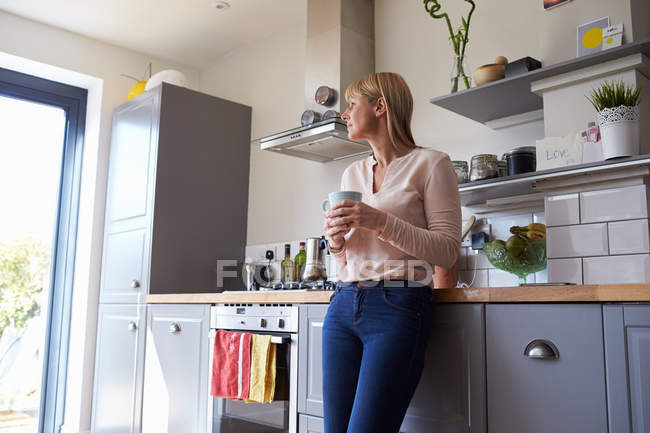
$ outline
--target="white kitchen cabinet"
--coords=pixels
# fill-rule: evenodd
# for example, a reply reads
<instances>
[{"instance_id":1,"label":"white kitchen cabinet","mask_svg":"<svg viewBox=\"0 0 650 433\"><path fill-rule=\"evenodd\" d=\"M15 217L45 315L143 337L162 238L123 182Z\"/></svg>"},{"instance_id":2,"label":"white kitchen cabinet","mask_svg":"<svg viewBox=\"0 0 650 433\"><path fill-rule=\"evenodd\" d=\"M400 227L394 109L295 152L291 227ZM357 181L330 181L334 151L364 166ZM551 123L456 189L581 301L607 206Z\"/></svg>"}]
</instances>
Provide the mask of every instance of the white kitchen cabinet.
<instances>
[{"instance_id":1,"label":"white kitchen cabinet","mask_svg":"<svg viewBox=\"0 0 650 433\"><path fill-rule=\"evenodd\" d=\"M146 305L130 305L108 304L99 306L98 325L95 365L95 372L91 432L96 433L139 433L141 421L142 383L144 362Z\"/></svg>"},{"instance_id":2,"label":"white kitchen cabinet","mask_svg":"<svg viewBox=\"0 0 650 433\"><path fill-rule=\"evenodd\" d=\"M147 337L148 343L146 348L142 424L142 433L205 433L207 426L207 407L209 396L210 375L209 356L209 305L154 305L149 305L147 321Z\"/></svg>"},{"instance_id":3,"label":"white kitchen cabinet","mask_svg":"<svg viewBox=\"0 0 650 433\"><path fill-rule=\"evenodd\" d=\"M105 216L105 234L102 273L100 303L143 303L148 290L148 259L150 247L150 226L157 147L156 136L160 98L160 92L150 92L130 103L121 105L114 111L107 190L107 198Z\"/></svg>"}]
</instances>

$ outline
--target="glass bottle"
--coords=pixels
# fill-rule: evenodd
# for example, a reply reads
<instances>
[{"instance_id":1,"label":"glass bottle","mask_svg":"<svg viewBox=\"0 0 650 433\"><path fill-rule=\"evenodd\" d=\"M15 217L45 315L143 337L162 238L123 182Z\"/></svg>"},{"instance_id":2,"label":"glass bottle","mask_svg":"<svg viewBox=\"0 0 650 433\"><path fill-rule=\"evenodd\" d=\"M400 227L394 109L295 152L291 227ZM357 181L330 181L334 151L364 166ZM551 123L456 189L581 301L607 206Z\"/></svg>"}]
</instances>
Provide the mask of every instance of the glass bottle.
<instances>
[{"instance_id":1,"label":"glass bottle","mask_svg":"<svg viewBox=\"0 0 650 433\"><path fill-rule=\"evenodd\" d=\"M290 256L290 244L285 244L285 256L281 263L281 282L292 282L296 281L295 278L295 273L294 264Z\"/></svg>"},{"instance_id":2,"label":"glass bottle","mask_svg":"<svg viewBox=\"0 0 650 433\"><path fill-rule=\"evenodd\" d=\"M295 275L295 280L299 282L302 281L302 276L306 260L305 242L300 242L299 247L299 251L294 259Z\"/></svg>"}]
</instances>

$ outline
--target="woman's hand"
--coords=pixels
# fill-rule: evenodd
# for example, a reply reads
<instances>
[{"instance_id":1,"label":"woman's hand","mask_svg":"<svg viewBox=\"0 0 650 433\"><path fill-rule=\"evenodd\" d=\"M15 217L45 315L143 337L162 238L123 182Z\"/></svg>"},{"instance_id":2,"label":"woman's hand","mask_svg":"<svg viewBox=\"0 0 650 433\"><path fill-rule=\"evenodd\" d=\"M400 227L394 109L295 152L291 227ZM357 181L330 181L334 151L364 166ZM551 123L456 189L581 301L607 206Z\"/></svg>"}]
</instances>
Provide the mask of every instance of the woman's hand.
<instances>
[{"instance_id":1,"label":"woman's hand","mask_svg":"<svg viewBox=\"0 0 650 433\"><path fill-rule=\"evenodd\" d=\"M328 242L329 248L338 251L342 249L345 243L344 235L348 233L350 229L347 224L336 226L329 226L329 220L326 216L324 227L325 236Z\"/></svg>"},{"instance_id":2,"label":"woman's hand","mask_svg":"<svg viewBox=\"0 0 650 433\"><path fill-rule=\"evenodd\" d=\"M348 232L351 228L358 228L372 230L378 233L382 231L386 224L387 214L362 202L350 200L344 200L335 204L331 209L326 212L326 226L332 227L332 229L346 227L347 229L344 234Z\"/></svg>"}]
</instances>

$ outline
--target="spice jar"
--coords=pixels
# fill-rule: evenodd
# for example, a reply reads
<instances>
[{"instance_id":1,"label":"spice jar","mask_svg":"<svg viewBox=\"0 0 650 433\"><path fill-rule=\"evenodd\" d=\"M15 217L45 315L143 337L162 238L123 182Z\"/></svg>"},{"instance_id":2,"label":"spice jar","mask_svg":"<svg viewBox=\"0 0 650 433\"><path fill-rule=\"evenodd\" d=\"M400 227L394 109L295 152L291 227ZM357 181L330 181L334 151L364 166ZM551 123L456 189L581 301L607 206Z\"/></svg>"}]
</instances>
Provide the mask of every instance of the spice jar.
<instances>
[{"instance_id":1,"label":"spice jar","mask_svg":"<svg viewBox=\"0 0 650 433\"><path fill-rule=\"evenodd\" d=\"M501 177L507 176L507 163L506 161L502 159L497 161L498 165L498 176Z\"/></svg>"},{"instance_id":2,"label":"spice jar","mask_svg":"<svg viewBox=\"0 0 650 433\"><path fill-rule=\"evenodd\" d=\"M459 184L468 182L469 178L469 174L468 165L466 161L462 161L452 161L453 168L457 175L457 183Z\"/></svg>"},{"instance_id":3,"label":"spice jar","mask_svg":"<svg viewBox=\"0 0 650 433\"><path fill-rule=\"evenodd\" d=\"M496 155L492 154L480 154L472 156L471 161L470 181L474 181L488 179L498 177L498 163Z\"/></svg>"}]
</instances>

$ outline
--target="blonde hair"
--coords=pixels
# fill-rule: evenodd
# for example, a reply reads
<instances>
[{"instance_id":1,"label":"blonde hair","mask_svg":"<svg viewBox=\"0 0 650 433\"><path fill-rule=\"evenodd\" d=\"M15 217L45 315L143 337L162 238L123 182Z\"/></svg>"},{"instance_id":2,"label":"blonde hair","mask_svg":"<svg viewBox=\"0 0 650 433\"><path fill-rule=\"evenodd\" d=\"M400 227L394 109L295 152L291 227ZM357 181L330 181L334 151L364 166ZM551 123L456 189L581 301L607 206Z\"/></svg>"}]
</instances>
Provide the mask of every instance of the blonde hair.
<instances>
[{"instance_id":1,"label":"blonde hair","mask_svg":"<svg viewBox=\"0 0 650 433\"><path fill-rule=\"evenodd\" d=\"M345 96L347 102L353 96L365 96L369 104L375 104L380 97L384 99L386 108L388 136L395 148L400 141L410 148L418 147L414 141L410 126L413 112L413 99L409 87L401 75L391 72L383 72L368 75L350 84L346 89Z\"/></svg>"}]
</instances>

